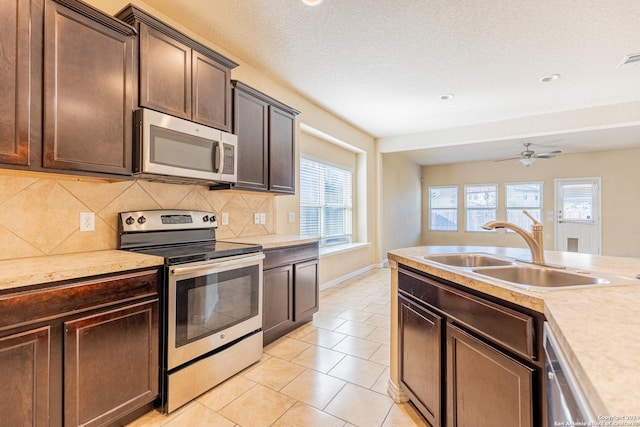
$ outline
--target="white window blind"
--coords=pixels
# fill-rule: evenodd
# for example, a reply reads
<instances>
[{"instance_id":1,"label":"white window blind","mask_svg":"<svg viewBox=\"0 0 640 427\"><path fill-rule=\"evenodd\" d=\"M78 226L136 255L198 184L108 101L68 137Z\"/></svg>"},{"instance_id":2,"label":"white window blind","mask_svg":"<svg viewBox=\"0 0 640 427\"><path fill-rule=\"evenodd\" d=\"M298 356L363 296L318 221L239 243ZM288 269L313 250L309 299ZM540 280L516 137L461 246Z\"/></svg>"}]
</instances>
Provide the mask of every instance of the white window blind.
<instances>
[{"instance_id":1,"label":"white window blind","mask_svg":"<svg viewBox=\"0 0 640 427\"><path fill-rule=\"evenodd\" d=\"M458 186L439 186L437 187L429 187L429 229L435 231L457 231L458 227L457 217L458 215Z\"/></svg>"},{"instance_id":2,"label":"white window blind","mask_svg":"<svg viewBox=\"0 0 640 427\"><path fill-rule=\"evenodd\" d=\"M307 237L321 237L320 246L326 246L351 242L352 228L352 198L353 176L352 171L330 165L306 158L300 157L300 192L301 202L300 225L300 235Z\"/></svg>"},{"instance_id":3,"label":"white window blind","mask_svg":"<svg viewBox=\"0 0 640 427\"><path fill-rule=\"evenodd\" d=\"M527 182L525 183L511 183L505 184L506 196L506 220L517 225L526 230L530 229L532 221L521 212L526 209L534 218L541 222L542 210L542 198L543 182ZM510 229L506 232L514 233Z\"/></svg>"}]
</instances>

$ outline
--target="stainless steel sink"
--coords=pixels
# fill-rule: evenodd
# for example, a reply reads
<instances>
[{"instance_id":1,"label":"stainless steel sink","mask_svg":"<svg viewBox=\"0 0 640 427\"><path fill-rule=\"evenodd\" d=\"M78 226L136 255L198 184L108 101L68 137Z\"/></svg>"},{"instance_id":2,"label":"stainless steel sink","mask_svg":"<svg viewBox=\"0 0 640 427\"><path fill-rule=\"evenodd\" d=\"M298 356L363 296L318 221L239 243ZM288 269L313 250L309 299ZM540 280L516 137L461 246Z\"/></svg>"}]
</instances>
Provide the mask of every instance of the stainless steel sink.
<instances>
[{"instance_id":1,"label":"stainless steel sink","mask_svg":"<svg viewBox=\"0 0 640 427\"><path fill-rule=\"evenodd\" d=\"M555 288L579 286L592 285L601 285L609 283L608 280L598 277L548 268L520 266L511 266L513 267L478 269L471 270L475 273L516 284L547 288Z\"/></svg>"},{"instance_id":2,"label":"stainless steel sink","mask_svg":"<svg viewBox=\"0 0 640 427\"><path fill-rule=\"evenodd\" d=\"M480 253L455 253L451 254L442 254L426 255L422 257L426 260L457 267L479 267L502 266L513 265L513 262L497 258Z\"/></svg>"}]
</instances>

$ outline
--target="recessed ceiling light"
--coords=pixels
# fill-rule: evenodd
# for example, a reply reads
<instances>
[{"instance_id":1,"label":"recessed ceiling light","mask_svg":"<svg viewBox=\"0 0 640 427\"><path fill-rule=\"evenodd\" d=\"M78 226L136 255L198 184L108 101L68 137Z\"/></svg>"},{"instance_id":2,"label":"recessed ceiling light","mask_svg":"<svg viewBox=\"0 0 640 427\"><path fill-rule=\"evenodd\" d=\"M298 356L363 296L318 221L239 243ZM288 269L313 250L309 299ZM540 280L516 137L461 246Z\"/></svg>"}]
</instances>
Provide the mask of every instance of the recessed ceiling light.
<instances>
[{"instance_id":1,"label":"recessed ceiling light","mask_svg":"<svg viewBox=\"0 0 640 427\"><path fill-rule=\"evenodd\" d=\"M541 78L540 77L540 82L545 83L554 81L560 78L560 74L550 74L552 75L545 76Z\"/></svg>"},{"instance_id":2,"label":"recessed ceiling light","mask_svg":"<svg viewBox=\"0 0 640 427\"><path fill-rule=\"evenodd\" d=\"M448 93L440 96L440 100L446 101L449 100L453 99L456 96L452 93Z\"/></svg>"},{"instance_id":3,"label":"recessed ceiling light","mask_svg":"<svg viewBox=\"0 0 640 427\"><path fill-rule=\"evenodd\" d=\"M321 4L325 0L302 0L303 3L308 6L317 6Z\"/></svg>"}]
</instances>

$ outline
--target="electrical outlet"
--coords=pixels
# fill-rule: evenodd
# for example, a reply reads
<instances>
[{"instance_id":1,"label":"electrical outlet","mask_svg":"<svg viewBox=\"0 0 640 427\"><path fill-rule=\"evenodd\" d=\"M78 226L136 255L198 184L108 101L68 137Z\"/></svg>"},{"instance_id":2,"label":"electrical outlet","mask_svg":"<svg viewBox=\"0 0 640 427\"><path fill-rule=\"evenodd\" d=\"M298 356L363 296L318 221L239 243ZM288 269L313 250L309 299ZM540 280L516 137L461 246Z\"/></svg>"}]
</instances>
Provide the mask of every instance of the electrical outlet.
<instances>
[{"instance_id":1,"label":"electrical outlet","mask_svg":"<svg viewBox=\"0 0 640 427\"><path fill-rule=\"evenodd\" d=\"M288 222L290 223L294 223L295 221L295 212L289 212L288 215Z\"/></svg>"},{"instance_id":2,"label":"electrical outlet","mask_svg":"<svg viewBox=\"0 0 640 427\"><path fill-rule=\"evenodd\" d=\"M265 213L261 213L259 214L260 224L264 225L265 223L266 225L266 215Z\"/></svg>"},{"instance_id":3,"label":"electrical outlet","mask_svg":"<svg viewBox=\"0 0 640 427\"><path fill-rule=\"evenodd\" d=\"M92 212L81 212L80 215L80 231L95 231L95 214Z\"/></svg>"},{"instance_id":4,"label":"electrical outlet","mask_svg":"<svg viewBox=\"0 0 640 427\"><path fill-rule=\"evenodd\" d=\"M260 224L260 214L258 213L254 213L254 224Z\"/></svg>"},{"instance_id":5,"label":"electrical outlet","mask_svg":"<svg viewBox=\"0 0 640 427\"><path fill-rule=\"evenodd\" d=\"M225 212L223 212L222 215L222 225L228 225L229 223L229 213Z\"/></svg>"}]
</instances>

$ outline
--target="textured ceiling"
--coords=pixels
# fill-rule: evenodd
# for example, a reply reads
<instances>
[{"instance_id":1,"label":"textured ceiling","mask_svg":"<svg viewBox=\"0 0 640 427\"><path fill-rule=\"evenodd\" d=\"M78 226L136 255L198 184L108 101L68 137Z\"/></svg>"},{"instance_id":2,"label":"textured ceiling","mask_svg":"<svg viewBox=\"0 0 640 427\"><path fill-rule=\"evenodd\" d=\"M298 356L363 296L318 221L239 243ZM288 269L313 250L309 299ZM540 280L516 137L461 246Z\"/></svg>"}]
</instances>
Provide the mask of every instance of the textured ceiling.
<instances>
[{"instance_id":1,"label":"textured ceiling","mask_svg":"<svg viewBox=\"0 0 640 427\"><path fill-rule=\"evenodd\" d=\"M375 137L384 138L530 116L640 100L640 66L618 69L618 65L627 54L640 53L640 1L564 0L326 0L318 7L307 7L298 0L145 0L148 4L220 46ZM543 84L538 79L554 72L562 75L556 82ZM514 139L507 147L511 153L522 143ZM635 127L627 138L640 143ZM452 100L441 101L440 96L447 93L456 94Z\"/></svg>"}]
</instances>

